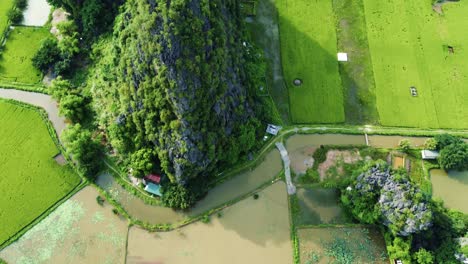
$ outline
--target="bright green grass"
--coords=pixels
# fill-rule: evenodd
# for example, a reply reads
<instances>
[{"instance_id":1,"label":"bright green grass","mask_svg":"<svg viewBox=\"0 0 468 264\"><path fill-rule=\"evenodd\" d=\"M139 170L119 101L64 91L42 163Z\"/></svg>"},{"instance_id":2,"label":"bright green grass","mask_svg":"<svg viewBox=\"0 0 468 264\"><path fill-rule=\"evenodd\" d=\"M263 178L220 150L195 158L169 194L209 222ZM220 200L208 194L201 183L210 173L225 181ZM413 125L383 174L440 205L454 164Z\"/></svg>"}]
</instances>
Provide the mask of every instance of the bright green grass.
<instances>
[{"instance_id":1,"label":"bright green grass","mask_svg":"<svg viewBox=\"0 0 468 264\"><path fill-rule=\"evenodd\" d=\"M0 35L3 34L3 33L7 26L8 21L7 16L8 11L13 7L13 0L1 0L0 3Z\"/></svg>"},{"instance_id":2,"label":"bright green grass","mask_svg":"<svg viewBox=\"0 0 468 264\"><path fill-rule=\"evenodd\" d=\"M53 158L58 152L56 147L50 136L46 126L37 112L5 102L0 101L0 212L0 244L29 224L43 212L68 193L79 183L80 179L68 166L59 166Z\"/></svg>"},{"instance_id":3,"label":"bright green grass","mask_svg":"<svg viewBox=\"0 0 468 264\"><path fill-rule=\"evenodd\" d=\"M38 70L33 67L31 60L39 48L42 40L48 37L50 34L46 28L24 27L16 27L10 32L0 60L0 79L16 82L32 84L41 83L42 75Z\"/></svg>"},{"instance_id":4,"label":"bright green grass","mask_svg":"<svg viewBox=\"0 0 468 264\"><path fill-rule=\"evenodd\" d=\"M382 125L396 126L447 128L468 128L468 122L468 35L466 31L468 27L468 20L466 16L468 12L468 2L464 1L444 5L444 15L440 16L432 10L430 3L425 1L390 0L384 1L364 0L369 44L373 65L376 85L377 105ZM419 97L412 97L409 90L410 86L416 86ZM450 45L455 47L455 54L449 54L443 45Z\"/></svg>"},{"instance_id":5,"label":"bright green grass","mask_svg":"<svg viewBox=\"0 0 468 264\"><path fill-rule=\"evenodd\" d=\"M289 92L292 121L296 123L330 123L341 122L345 121L343 105L343 93L336 55L337 51L337 42L335 24L335 18L332 7L332 1L328 0L275 0L278 11L279 18L282 61L285 79ZM292 84L295 77L303 80L302 86L297 87Z\"/></svg>"}]
</instances>

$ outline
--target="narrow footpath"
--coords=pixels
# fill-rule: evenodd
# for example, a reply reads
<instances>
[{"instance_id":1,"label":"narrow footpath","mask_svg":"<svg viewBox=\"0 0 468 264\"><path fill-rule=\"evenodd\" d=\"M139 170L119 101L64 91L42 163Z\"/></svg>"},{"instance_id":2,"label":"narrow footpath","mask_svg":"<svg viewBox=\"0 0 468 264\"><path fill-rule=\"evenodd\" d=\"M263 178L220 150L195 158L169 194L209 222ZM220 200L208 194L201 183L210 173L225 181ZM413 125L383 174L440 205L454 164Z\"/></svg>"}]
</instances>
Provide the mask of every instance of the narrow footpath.
<instances>
[{"instance_id":1,"label":"narrow footpath","mask_svg":"<svg viewBox=\"0 0 468 264\"><path fill-rule=\"evenodd\" d=\"M287 190L289 195L295 194L296 192L296 188L292 182L290 170L290 161L287 150L282 142L281 142L274 143L280 152L281 156L281 157L283 161L285 170L285 174L287 185Z\"/></svg>"}]
</instances>

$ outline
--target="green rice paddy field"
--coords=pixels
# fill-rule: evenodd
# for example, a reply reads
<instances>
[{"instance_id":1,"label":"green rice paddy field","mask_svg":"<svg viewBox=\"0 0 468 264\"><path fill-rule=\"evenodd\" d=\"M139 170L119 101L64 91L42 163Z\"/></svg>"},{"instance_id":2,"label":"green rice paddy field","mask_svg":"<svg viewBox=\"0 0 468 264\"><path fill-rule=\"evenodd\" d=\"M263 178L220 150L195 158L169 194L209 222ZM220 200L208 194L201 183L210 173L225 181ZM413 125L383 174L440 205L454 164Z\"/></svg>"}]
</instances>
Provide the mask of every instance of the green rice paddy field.
<instances>
[{"instance_id":1,"label":"green rice paddy field","mask_svg":"<svg viewBox=\"0 0 468 264\"><path fill-rule=\"evenodd\" d=\"M382 1L364 0L368 36L373 65L376 84L377 104L382 124L392 126L405 126L455 128L468 128L468 122L468 88L468 35L465 31L468 27L468 2L462 1L443 5L444 15L440 15L433 11L429 1L416 1L394 0ZM418 97L411 97L409 89L412 85L417 88ZM454 53L450 53L446 46L454 47Z\"/></svg>"},{"instance_id":2,"label":"green rice paddy field","mask_svg":"<svg viewBox=\"0 0 468 264\"><path fill-rule=\"evenodd\" d=\"M35 111L0 100L0 209L0 245L31 222L78 185L80 178L74 173L70 167L57 164L53 157L59 152L51 138L46 126L39 114Z\"/></svg>"},{"instance_id":3,"label":"green rice paddy field","mask_svg":"<svg viewBox=\"0 0 468 264\"><path fill-rule=\"evenodd\" d=\"M303 0L277 0L276 4L279 16L280 37L283 68L286 83L289 93L291 118L294 123L331 123L344 122L343 95L336 57L337 49L336 42L335 19L332 7L332 1L321 0L317 1ZM303 83L299 86L294 86L293 81L297 78L301 79Z\"/></svg>"},{"instance_id":4,"label":"green rice paddy field","mask_svg":"<svg viewBox=\"0 0 468 264\"><path fill-rule=\"evenodd\" d=\"M50 34L47 28L27 27L16 26L9 34L4 49L0 58L0 78L6 81L10 81L31 84L41 83L42 75L32 64L31 60L39 48L43 39L47 38Z\"/></svg>"},{"instance_id":5,"label":"green rice paddy field","mask_svg":"<svg viewBox=\"0 0 468 264\"><path fill-rule=\"evenodd\" d=\"M416 1L394 0L383 1L365 0L341 0L337 1L325 0L277 0L275 4L278 9L282 59L285 79L289 91L291 116L294 123L332 123L345 121L351 123L376 123L387 126L396 126L430 128L468 128L468 88L468 48L467 20L468 2L462 1L443 5L443 14L436 13L432 8L431 1ZM349 62L337 63L336 52L348 52ZM303 79L303 86L296 87L292 83L295 78ZM410 87L416 87L417 96L411 96Z\"/></svg>"},{"instance_id":6,"label":"green rice paddy field","mask_svg":"<svg viewBox=\"0 0 468 264\"><path fill-rule=\"evenodd\" d=\"M3 33L7 26L8 21L7 16L8 11L13 7L14 0L3 0L1 1L0 2L0 35L3 34Z\"/></svg>"}]
</instances>

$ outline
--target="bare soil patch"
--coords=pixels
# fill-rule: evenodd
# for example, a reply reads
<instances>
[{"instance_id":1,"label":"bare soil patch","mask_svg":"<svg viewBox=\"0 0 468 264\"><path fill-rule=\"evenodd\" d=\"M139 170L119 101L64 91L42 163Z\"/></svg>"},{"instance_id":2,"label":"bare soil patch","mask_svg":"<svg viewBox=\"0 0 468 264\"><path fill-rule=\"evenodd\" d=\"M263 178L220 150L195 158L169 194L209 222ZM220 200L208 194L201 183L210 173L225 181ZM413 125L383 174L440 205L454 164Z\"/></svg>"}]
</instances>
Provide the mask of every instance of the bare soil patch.
<instances>
[{"instance_id":1,"label":"bare soil patch","mask_svg":"<svg viewBox=\"0 0 468 264\"><path fill-rule=\"evenodd\" d=\"M322 163L317 167L322 181L327 177L327 174L331 168L336 168L339 175L342 175L344 172L343 163L350 164L356 163L362 159L358 151L342 150L329 150L327 153L327 157L325 162Z\"/></svg>"}]
</instances>

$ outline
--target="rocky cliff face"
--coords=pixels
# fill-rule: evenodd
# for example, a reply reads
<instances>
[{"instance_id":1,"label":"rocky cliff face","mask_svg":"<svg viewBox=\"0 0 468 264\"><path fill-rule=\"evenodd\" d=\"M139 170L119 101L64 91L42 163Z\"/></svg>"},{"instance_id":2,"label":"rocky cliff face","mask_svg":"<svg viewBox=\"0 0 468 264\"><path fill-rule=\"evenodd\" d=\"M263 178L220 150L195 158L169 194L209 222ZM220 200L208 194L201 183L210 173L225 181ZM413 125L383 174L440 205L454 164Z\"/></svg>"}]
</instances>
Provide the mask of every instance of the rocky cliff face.
<instances>
[{"instance_id":1,"label":"rocky cliff face","mask_svg":"<svg viewBox=\"0 0 468 264\"><path fill-rule=\"evenodd\" d=\"M95 108L102 126L106 130L111 143L123 157L129 157L139 149L149 148L154 150L155 161L173 181L183 183L189 178L212 172L221 164L228 164L245 154L252 148L259 123L255 116L254 84L247 69L249 49L244 40L242 19L237 0L128 0L115 24L113 36L102 42L96 50L97 63L95 69L95 79L91 82Z\"/></svg>"}]
</instances>

